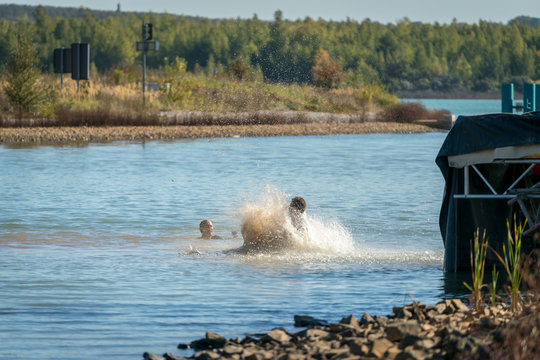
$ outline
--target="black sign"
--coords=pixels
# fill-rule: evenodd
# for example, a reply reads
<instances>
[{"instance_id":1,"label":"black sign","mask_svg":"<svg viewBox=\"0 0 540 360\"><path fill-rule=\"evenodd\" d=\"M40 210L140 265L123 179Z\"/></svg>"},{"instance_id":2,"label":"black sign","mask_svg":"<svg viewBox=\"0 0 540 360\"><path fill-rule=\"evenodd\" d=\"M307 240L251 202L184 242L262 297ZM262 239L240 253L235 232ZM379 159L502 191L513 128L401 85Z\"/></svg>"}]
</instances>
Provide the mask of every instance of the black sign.
<instances>
[{"instance_id":1,"label":"black sign","mask_svg":"<svg viewBox=\"0 0 540 360\"><path fill-rule=\"evenodd\" d=\"M77 80L89 80L90 66L90 45L87 43L75 43L71 45L71 69L72 79Z\"/></svg>"},{"instance_id":2,"label":"black sign","mask_svg":"<svg viewBox=\"0 0 540 360\"><path fill-rule=\"evenodd\" d=\"M71 49L65 48L54 49L53 58L53 65L54 73L71 73Z\"/></svg>"}]
</instances>

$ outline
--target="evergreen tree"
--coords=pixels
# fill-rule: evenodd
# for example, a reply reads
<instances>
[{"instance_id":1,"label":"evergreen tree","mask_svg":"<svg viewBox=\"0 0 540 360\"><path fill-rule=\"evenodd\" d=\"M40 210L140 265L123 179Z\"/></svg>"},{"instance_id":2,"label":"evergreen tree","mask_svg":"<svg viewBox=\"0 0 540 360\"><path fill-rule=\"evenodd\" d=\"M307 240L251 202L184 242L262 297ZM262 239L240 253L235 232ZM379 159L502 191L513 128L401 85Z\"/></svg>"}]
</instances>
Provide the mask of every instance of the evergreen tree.
<instances>
[{"instance_id":1,"label":"evergreen tree","mask_svg":"<svg viewBox=\"0 0 540 360\"><path fill-rule=\"evenodd\" d=\"M4 90L10 102L17 110L20 119L24 114L33 113L42 105L45 99L45 88L39 83L40 67L36 47L27 36L19 35L17 40L13 45L8 57L6 69L6 85Z\"/></svg>"}]
</instances>

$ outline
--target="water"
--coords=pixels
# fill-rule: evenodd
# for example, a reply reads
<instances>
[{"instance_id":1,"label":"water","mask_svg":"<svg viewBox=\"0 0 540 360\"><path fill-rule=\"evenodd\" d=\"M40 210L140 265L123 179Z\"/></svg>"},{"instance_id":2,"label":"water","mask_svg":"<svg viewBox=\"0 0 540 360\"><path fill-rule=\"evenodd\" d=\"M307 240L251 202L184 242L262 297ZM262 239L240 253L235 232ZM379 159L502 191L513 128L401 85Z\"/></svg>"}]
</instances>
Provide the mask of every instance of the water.
<instances>
[{"instance_id":1,"label":"water","mask_svg":"<svg viewBox=\"0 0 540 360\"><path fill-rule=\"evenodd\" d=\"M402 102L417 102L423 105L428 109L432 109L439 110L444 109L448 110L453 114L457 116L462 115L475 115L489 113L496 113L501 112L501 99L473 99L475 100L467 99L403 99Z\"/></svg>"},{"instance_id":2,"label":"water","mask_svg":"<svg viewBox=\"0 0 540 360\"><path fill-rule=\"evenodd\" d=\"M202 337L208 329L232 338L251 332L263 332L279 326L292 330L294 314L309 315L335 322L351 314L389 314L394 306L417 300L432 303L449 294L442 273L443 248L437 221L444 183L433 160L446 134L430 134L206 139L165 142L94 144L80 147L62 146L16 148L0 147L1 189L0 218L0 357L8 358L95 359L101 357L139 360L144 351L181 353L175 345ZM233 251L243 243L230 233L238 231L246 206L264 206L272 199L287 200L298 194L307 200L309 238L292 249L269 253L242 254ZM199 241L198 223L205 218L211 219L221 240Z\"/></svg>"},{"instance_id":3,"label":"water","mask_svg":"<svg viewBox=\"0 0 540 360\"><path fill-rule=\"evenodd\" d=\"M202 337L207 329L231 337L283 327L293 331L293 315L302 313L335 322L351 314L389 314L393 307L416 300L433 303L444 297L463 294L460 280L442 273L443 249L437 223L444 182L433 160L446 134L438 133L410 135L370 135L183 140L171 142L92 144L87 146L0 148L0 356L5 358L86 359L100 358L139 359L144 351L183 353L175 346ZM294 195L302 195L308 202L306 222L308 235L296 236L293 248L270 253L243 254L235 251L243 242L231 234L239 229L248 209L262 209L264 213L279 217L284 204ZM499 101L441 100L421 100L429 108L445 108L456 114L498 112ZM198 222L209 217L223 240L198 240Z\"/></svg>"}]
</instances>

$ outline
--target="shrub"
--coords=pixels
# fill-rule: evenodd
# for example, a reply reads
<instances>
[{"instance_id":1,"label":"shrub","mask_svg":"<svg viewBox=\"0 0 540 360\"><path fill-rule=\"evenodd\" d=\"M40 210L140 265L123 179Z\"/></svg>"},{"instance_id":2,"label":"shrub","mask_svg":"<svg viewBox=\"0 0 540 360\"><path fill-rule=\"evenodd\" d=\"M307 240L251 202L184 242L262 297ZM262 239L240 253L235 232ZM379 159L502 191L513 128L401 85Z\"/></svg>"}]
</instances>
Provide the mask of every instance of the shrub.
<instances>
[{"instance_id":1,"label":"shrub","mask_svg":"<svg viewBox=\"0 0 540 360\"><path fill-rule=\"evenodd\" d=\"M378 120L380 121L404 123L411 123L417 120L440 120L445 115L451 113L446 110L428 110L422 105L418 103L400 103L388 107L379 114Z\"/></svg>"},{"instance_id":2,"label":"shrub","mask_svg":"<svg viewBox=\"0 0 540 360\"><path fill-rule=\"evenodd\" d=\"M119 85L123 83L124 76L124 72L123 70L115 69L113 73L113 77L115 85Z\"/></svg>"},{"instance_id":3,"label":"shrub","mask_svg":"<svg viewBox=\"0 0 540 360\"><path fill-rule=\"evenodd\" d=\"M334 88L340 86L343 80L344 76L342 72L341 64L340 64L332 59L327 51L321 48L315 56L314 61L314 65L312 69L312 73L313 79L314 84L321 87L330 88Z\"/></svg>"}]
</instances>

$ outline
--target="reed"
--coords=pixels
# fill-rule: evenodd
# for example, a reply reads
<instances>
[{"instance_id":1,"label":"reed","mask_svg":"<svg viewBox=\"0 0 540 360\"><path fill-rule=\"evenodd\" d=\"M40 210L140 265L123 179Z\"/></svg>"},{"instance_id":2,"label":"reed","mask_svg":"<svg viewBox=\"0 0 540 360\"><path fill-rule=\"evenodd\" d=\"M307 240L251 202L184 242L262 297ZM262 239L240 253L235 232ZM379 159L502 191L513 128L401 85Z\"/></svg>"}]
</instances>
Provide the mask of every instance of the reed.
<instances>
[{"instance_id":1,"label":"reed","mask_svg":"<svg viewBox=\"0 0 540 360\"><path fill-rule=\"evenodd\" d=\"M477 229L474 235L474 240L472 241L470 254L471 266L472 284L470 285L464 281L463 283L470 292L471 290L472 302L476 311L479 311L483 308L482 303L482 289L485 285L483 283L485 267L486 252L488 245L485 230L482 236L482 240L480 240L479 229Z\"/></svg>"},{"instance_id":2,"label":"reed","mask_svg":"<svg viewBox=\"0 0 540 360\"><path fill-rule=\"evenodd\" d=\"M492 271L492 281L490 285L490 297L492 306L495 307L496 305L496 287L499 273L498 272L495 265L494 264Z\"/></svg>"},{"instance_id":3,"label":"reed","mask_svg":"<svg viewBox=\"0 0 540 360\"><path fill-rule=\"evenodd\" d=\"M527 220L522 224L518 225L514 214L513 228L507 219L507 247L503 243L503 252L504 258L494 250L493 251L503 266L507 273L510 284L507 288L507 291L511 301L511 310L514 312L519 312L521 308L519 296L519 290L522 278L522 269L523 265L521 261L521 256L522 236Z\"/></svg>"}]
</instances>

